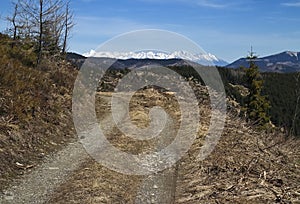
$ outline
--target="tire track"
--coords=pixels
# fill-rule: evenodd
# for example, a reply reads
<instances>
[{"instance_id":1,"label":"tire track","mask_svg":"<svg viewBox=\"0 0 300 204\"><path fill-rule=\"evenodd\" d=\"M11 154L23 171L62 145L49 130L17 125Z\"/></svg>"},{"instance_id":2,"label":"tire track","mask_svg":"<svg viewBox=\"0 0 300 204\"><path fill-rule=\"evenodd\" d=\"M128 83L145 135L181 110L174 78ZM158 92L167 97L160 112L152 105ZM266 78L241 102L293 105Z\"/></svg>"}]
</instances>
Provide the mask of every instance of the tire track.
<instances>
[{"instance_id":1,"label":"tire track","mask_svg":"<svg viewBox=\"0 0 300 204\"><path fill-rule=\"evenodd\" d=\"M35 204L44 203L51 194L56 187L63 183L67 181L69 175L74 171L80 167L80 165L90 157L86 152L82 145L79 141L73 142L75 143L70 143L62 150L54 154L48 156L43 163L33 170L32 172L20 179L18 179L11 184L9 188L5 190L0 196L0 203L5 204L14 204L31 203ZM111 118L107 115L101 122L103 128L106 133L112 130L114 126L111 123ZM100 96L109 103L110 103L110 97L106 96Z\"/></svg>"},{"instance_id":2,"label":"tire track","mask_svg":"<svg viewBox=\"0 0 300 204\"><path fill-rule=\"evenodd\" d=\"M177 165L166 169L160 172L150 175L146 176L143 181L138 191L137 196L135 202L136 204L145 203L159 203L170 204L175 202L176 183L177 179ZM168 117L168 122L167 120L166 127L160 135L164 135L158 138L159 141L156 147L157 152L158 151L168 145L171 141L173 137L176 133L174 125L172 119Z\"/></svg>"},{"instance_id":3,"label":"tire track","mask_svg":"<svg viewBox=\"0 0 300 204\"><path fill-rule=\"evenodd\" d=\"M86 152L81 143L77 141L69 144L62 150L55 154L48 156L42 164L29 174L20 179L15 181L0 197L0 203L7 204L16 204L29 203L38 204L47 202L57 188L68 181L73 172L81 168L83 163L91 157ZM176 165L172 167L151 175L144 176L141 184L137 190L135 201L136 204L145 203L151 203L166 204L175 202L176 184L178 171L178 167ZM161 134L164 137L159 137L156 149L158 151L171 143L173 138L176 133L174 122L170 117L167 120L166 126ZM109 135L115 127L113 120L111 115L107 115L101 122L101 126L105 135ZM101 96L106 102L110 103L110 96ZM149 163L154 163L150 161Z\"/></svg>"}]
</instances>

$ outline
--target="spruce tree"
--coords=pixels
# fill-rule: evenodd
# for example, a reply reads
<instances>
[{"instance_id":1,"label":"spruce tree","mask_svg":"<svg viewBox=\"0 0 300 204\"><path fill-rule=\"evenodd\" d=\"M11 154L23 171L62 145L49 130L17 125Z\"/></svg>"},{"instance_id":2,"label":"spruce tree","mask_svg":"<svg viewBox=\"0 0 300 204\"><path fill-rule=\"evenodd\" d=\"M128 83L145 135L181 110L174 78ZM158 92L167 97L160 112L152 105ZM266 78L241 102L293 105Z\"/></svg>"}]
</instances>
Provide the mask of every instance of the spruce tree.
<instances>
[{"instance_id":1,"label":"spruce tree","mask_svg":"<svg viewBox=\"0 0 300 204\"><path fill-rule=\"evenodd\" d=\"M270 118L268 113L270 108L270 104L267 98L262 94L263 84L264 82L260 74L259 69L255 62L257 58L254 54L251 49L250 55L247 58L249 62L249 66L250 67L245 70L246 74L246 86L249 90L249 94L246 99L246 108L249 119L255 124L260 126L264 126L268 124L270 122Z\"/></svg>"}]
</instances>

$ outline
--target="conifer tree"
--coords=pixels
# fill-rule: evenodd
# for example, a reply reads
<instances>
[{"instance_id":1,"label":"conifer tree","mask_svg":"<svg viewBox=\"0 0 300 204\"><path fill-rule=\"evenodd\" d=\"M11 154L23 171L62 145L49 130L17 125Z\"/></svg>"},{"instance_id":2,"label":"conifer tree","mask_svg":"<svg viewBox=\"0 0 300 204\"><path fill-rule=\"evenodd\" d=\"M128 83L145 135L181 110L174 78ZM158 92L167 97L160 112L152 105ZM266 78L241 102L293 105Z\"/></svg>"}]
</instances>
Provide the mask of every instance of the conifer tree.
<instances>
[{"instance_id":1,"label":"conifer tree","mask_svg":"<svg viewBox=\"0 0 300 204\"><path fill-rule=\"evenodd\" d=\"M259 69L255 62L257 58L254 54L251 49L250 55L247 58L249 62L249 68L246 69L246 86L249 90L249 94L246 99L246 108L249 119L253 121L255 125L264 126L270 122L270 118L268 113L270 108L270 104L267 98L262 94L263 84L263 80L260 74Z\"/></svg>"}]
</instances>

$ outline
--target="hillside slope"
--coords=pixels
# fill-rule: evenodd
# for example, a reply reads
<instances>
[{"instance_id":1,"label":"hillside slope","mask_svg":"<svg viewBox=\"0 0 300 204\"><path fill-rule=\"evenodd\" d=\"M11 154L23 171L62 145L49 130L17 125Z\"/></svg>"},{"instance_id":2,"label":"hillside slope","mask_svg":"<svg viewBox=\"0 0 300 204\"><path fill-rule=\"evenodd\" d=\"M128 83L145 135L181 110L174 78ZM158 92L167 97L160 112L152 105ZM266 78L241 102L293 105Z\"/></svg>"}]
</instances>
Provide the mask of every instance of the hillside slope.
<instances>
[{"instance_id":1,"label":"hillside slope","mask_svg":"<svg viewBox=\"0 0 300 204\"><path fill-rule=\"evenodd\" d=\"M254 126L237 117L240 107L236 102L228 99L228 114L223 134L217 146L209 157L202 161L197 158L200 148L203 144L209 125L211 114L210 102L207 91L207 87L203 86L197 81L189 78L189 82L193 89L199 102L199 106L201 117L198 136L188 153L176 164L175 181L172 186L175 203L272 203L276 202L287 203L300 202L300 191L299 187L300 179L300 157L299 140L286 137L275 129L268 132L260 131ZM65 144L78 140L73 127L71 108L72 89L77 72L72 65L64 61L45 61L41 70L27 65L17 58L10 55L9 46L1 44L0 49L0 114L0 160L0 195L10 199L12 195L6 194L6 188L15 177L22 179L22 174L29 174L37 169L44 160L46 156L53 157L52 153L64 149ZM139 176L124 175L108 169L88 157L77 169L67 171L68 175L64 177L64 183L55 187L54 192L49 199L48 203L120 203L125 202L134 203L140 188L143 177ZM150 88L142 90L132 98L130 106L130 115L136 126L145 127L149 124L149 111L152 106L163 106L175 121L176 128L172 129L165 129L169 133L176 130L180 122L180 110L174 96L160 89ZM137 154L146 151L153 151L158 140L137 141L125 135L114 126L109 132L108 139L113 145L121 150ZM106 75L99 89L102 93L114 90L119 78L124 77L124 72L114 70ZM96 111L98 119L110 113L110 105L98 99ZM52 171L61 171L57 166L50 166ZM152 186L157 191L162 190ZM167 142L175 138L170 137ZM14 203L14 199L7 202ZM158 78L165 79L164 76ZM159 193L163 195L164 191Z\"/></svg>"},{"instance_id":2,"label":"hillside slope","mask_svg":"<svg viewBox=\"0 0 300 204\"><path fill-rule=\"evenodd\" d=\"M62 60L45 60L39 69L30 64L31 60L27 58L29 51L23 50L17 46L12 49L7 36L1 35L0 38L0 134L0 191L13 179L25 173L42 161L42 159L50 153L61 148L63 144L75 138L75 134L72 121L71 112L71 99L72 89L75 78L77 72L72 65Z\"/></svg>"},{"instance_id":3,"label":"hillside slope","mask_svg":"<svg viewBox=\"0 0 300 204\"><path fill-rule=\"evenodd\" d=\"M202 161L197 158L199 151L204 142L204 137L208 130L211 110L206 88L191 81L198 99L201 116L198 136L191 148L176 165L175 182L172 186L174 190L174 203L192 204L198 203L297 203L300 199L300 191L299 187L300 177L300 159L299 140L285 138L284 134L277 131L267 133L257 129L236 116L240 107L232 101L228 101L228 108L229 112L223 134L212 154ZM69 180L58 187L48 203L63 203L67 200L73 203L118 203L122 202L135 203L143 181L149 177L141 176L124 175L111 170L92 160L89 160L70 176ZM163 105L175 120L179 116L178 105L172 96L159 90L151 89L142 90L132 98L130 112L136 125L143 126L150 121L146 114L152 106ZM133 141L116 128L106 137L117 147L124 151L131 152L136 154L141 151L152 151L151 144L157 140L143 141ZM117 83L116 76L114 74L106 77L106 81ZM159 194L168 193L154 185L152 191L163 191ZM112 95L108 91L105 95ZM109 113L109 108L104 110ZM149 199L146 203L152 203Z\"/></svg>"}]
</instances>

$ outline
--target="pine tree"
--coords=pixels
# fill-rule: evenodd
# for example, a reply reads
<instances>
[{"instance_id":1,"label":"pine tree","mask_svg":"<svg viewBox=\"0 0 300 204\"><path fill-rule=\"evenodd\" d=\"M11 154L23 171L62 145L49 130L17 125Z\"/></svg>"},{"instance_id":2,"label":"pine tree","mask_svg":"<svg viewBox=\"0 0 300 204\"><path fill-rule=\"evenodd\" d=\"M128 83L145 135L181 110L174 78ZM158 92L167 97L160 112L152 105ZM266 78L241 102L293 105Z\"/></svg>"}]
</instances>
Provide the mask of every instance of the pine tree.
<instances>
[{"instance_id":1,"label":"pine tree","mask_svg":"<svg viewBox=\"0 0 300 204\"><path fill-rule=\"evenodd\" d=\"M259 69L254 60L258 58L255 56L251 49L250 55L247 58L249 62L249 68L246 69L246 86L249 90L249 94L246 99L246 108L249 119L253 121L255 125L263 126L267 125L270 121L270 119L268 112L269 114L270 104L267 98L262 94L263 84L264 82L260 74Z\"/></svg>"}]
</instances>

